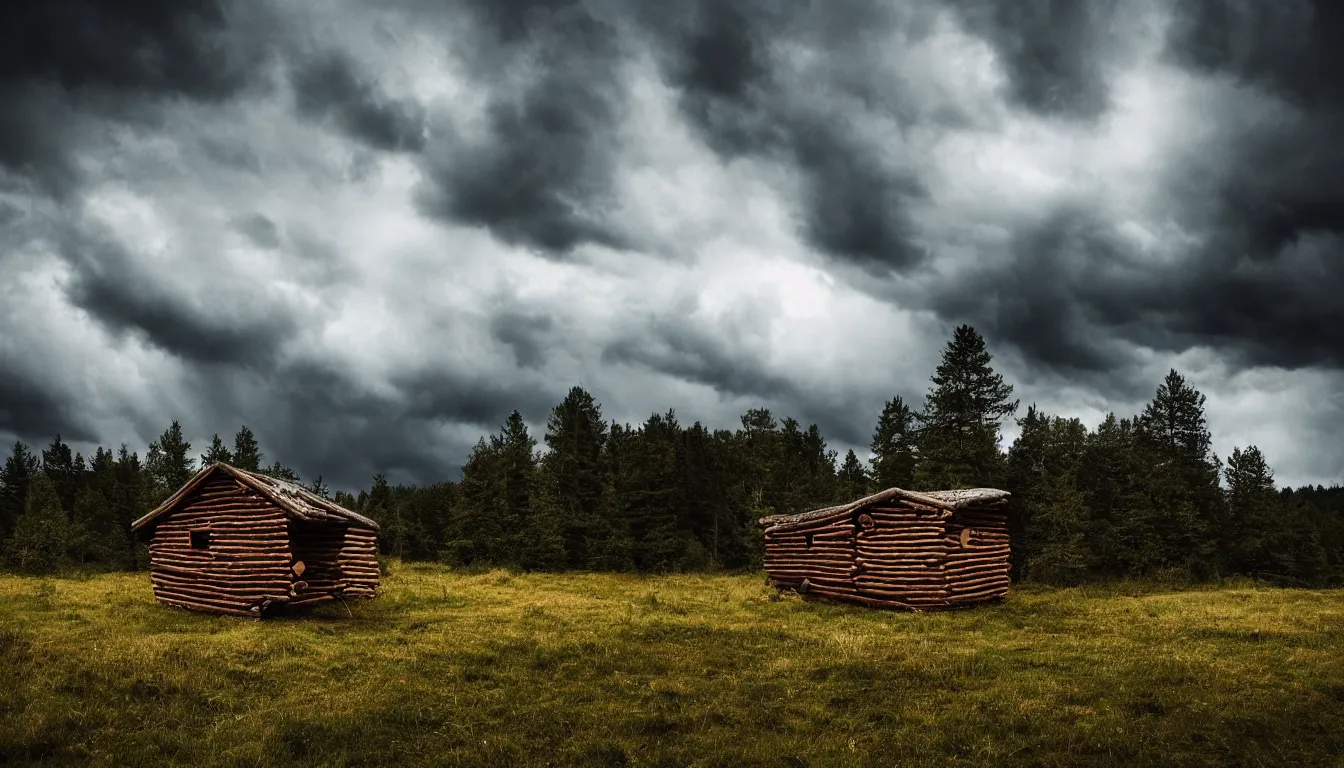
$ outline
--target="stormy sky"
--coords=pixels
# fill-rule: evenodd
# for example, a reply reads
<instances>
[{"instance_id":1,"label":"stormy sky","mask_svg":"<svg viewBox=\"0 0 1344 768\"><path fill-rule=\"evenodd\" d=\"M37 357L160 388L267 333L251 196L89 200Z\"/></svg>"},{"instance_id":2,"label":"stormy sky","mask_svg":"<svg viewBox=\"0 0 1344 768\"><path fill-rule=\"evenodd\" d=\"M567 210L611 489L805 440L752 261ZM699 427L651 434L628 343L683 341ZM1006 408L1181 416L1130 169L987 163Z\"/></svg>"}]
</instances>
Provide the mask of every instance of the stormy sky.
<instances>
[{"instance_id":1,"label":"stormy sky","mask_svg":"<svg viewBox=\"0 0 1344 768\"><path fill-rule=\"evenodd\" d=\"M197 448L248 423L267 455L341 488L364 484L378 470L403 483L454 479L471 445L517 407L539 434L547 411L575 383L593 391L608 418L634 423L673 406L683 422L730 428L753 405L818 424L838 449L866 446L884 399L898 394L920 403L941 348L957 323L979 328L1021 401L1095 425L1106 412L1137 413L1172 366L1204 392L1218 454L1255 442L1285 484L1344 481L1344 180L1344 7L1328 0L862 1L657 2L653 0L394 2L41 1L10 8L0 41L0 439L43 445L58 431L79 449L126 442L139 451L176 417Z\"/></svg>"}]
</instances>

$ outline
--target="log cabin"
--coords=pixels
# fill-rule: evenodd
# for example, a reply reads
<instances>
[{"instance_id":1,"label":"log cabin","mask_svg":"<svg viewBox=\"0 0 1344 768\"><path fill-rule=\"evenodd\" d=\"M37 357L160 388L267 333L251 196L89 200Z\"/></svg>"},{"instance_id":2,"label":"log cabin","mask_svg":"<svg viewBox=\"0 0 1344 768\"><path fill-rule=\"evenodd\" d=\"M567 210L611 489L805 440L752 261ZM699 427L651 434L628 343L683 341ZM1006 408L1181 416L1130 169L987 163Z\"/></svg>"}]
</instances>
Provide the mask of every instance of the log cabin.
<instances>
[{"instance_id":1,"label":"log cabin","mask_svg":"<svg viewBox=\"0 0 1344 768\"><path fill-rule=\"evenodd\" d=\"M765 569L771 584L780 590L793 590L807 597L829 598L873 607L927 610L963 606L1005 598L1009 588L1008 492L993 489L917 492L891 488L852 502L796 514L760 518L765 540Z\"/></svg>"},{"instance_id":2,"label":"log cabin","mask_svg":"<svg viewBox=\"0 0 1344 768\"><path fill-rule=\"evenodd\" d=\"M293 483L217 462L204 468L162 504L132 524L132 531L149 542L150 576L156 599L168 605L208 612L261 617L284 607L301 606L336 598L376 596L379 584L379 565L376 558L377 523Z\"/></svg>"}]
</instances>

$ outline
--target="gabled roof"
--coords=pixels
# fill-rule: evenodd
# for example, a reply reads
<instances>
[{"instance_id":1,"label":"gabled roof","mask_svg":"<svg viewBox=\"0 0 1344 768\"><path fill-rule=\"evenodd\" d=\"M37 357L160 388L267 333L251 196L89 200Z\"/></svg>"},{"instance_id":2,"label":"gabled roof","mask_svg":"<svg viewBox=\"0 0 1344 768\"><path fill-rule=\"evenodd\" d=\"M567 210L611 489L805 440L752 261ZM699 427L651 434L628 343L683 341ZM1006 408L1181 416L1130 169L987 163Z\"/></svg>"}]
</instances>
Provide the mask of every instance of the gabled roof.
<instances>
[{"instance_id":1,"label":"gabled roof","mask_svg":"<svg viewBox=\"0 0 1344 768\"><path fill-rule=\"evenodd\" d=\"M168 499L156 508L132 523L132 530L136 531L158 518L171 512L199 486L217 473L224 473L232 477L282 508L289 516L300 520L353 523L377 530L380 526L372 520L347 509L294 483L265 475L240 469L221 462L217 462L204 468Z\"/></svg>"},{"instance_id":2,"label":"gabled roof","mask_svg":"<svg viewBox=\"0 0 1344 768\"><path fill-rule=\"evenodd\" d=\"M759 523L764 527L802 522L839 513L844 513L892 499L904 499L942 509L949 514L965 507L1002 500L1011 496L1008 492L996 489L984 488L922 492L910 491L898 488L890 488L846 504L817 509L792 515L777 515L760 518Z\"/></svg>"}]
</instances>

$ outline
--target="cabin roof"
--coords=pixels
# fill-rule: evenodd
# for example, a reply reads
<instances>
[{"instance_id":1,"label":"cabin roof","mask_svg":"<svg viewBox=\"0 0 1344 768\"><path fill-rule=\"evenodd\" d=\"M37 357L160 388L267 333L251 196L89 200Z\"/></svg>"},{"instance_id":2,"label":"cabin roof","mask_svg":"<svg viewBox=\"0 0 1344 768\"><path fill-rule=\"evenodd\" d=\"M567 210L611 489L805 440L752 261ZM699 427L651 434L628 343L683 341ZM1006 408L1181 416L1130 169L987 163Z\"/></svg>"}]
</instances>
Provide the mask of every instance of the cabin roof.
<instances>
[{"instance_id":1,"label":"cabin roof","mask_svg":"<svg viewBox=\"0 0 1344 768\"><path fill-rule=\"evenodd\" d=\"M137 531L153 521L170 513L195 489L217 473L225 473L279 506L292 518L313 522L333 522L352 523L378 530L378 524L370 519L323 498L303 487L291 482L237 468L221 462L217 462L202 469L180 489L160 505L133 523L132 530Z\"/></svg>"},{"instance_id":2,"label":"cabin roof","mask_svg":"<svg viewBox=\"0 0 1344 768\"><path fill-rule=\"evenodd\" d=\"M1011 496L1008 492L998 489L986 488L917 492L893 487L842 505L827 507L790 515L774 515L761 518L758 522L763 526L769 527L777 525L797 523L853 510L892 499L902 499L937 507L949 513L974 505L1002 500Z\"/></svg>"}]
</instances>

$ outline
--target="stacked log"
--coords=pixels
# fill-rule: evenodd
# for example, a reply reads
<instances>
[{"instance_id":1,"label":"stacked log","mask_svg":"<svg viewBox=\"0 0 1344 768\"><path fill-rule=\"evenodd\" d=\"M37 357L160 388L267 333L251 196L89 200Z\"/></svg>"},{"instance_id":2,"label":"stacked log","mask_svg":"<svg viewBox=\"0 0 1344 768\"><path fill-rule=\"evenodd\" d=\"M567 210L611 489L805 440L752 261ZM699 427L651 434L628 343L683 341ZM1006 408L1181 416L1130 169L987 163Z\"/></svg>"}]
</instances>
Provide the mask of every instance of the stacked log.
<instances>
[{"instance_id":1,"label":"stacked log","mask_svg":"<svg viewBox=\"0 0 1344 768\"><path fill-rule=\"evenodd\" d=\"M185 503L155 528L149 548L151 561L151 580L156 598L165 603L191 609L242 615L257 615L252 609L268 601L287 600L290 590L290 556L284 511L255 492L222 475L202 485ZM192 531L206 531L210 535L207 549L192 548Z\"/></svg>"},{"instance_id":2,"label":"stacked log","mask_svg":"<svg viewBox=\"0 0 1344 768\"><path fill-rule=\"evenodd\" d=\"M892 489L849 504L797 515L765 518L765 569L775 587L878 607L925 609L957 606L1003 597L1009 587L1007 494L990 488L922 494Z\"/></svg>"},{"instance_id":3,"label":"stacked log","mask_svg":"<svg viewBox=\"0 0 1344 768\"><path fill-rule=\"evenodd\" d=\"M304 563L303 577L305 585L289 603L296 604L312 602L337 595L370 597L375 594L378 584L379 573L376 555L376 532L354 525L290 521L291 546L297 561Z\"/></svg>"},{"instance_id":4,"label":"stacked log","mask_svg":"<svg viewBox=\"0 0 1344 768\"><path fill-rule=\"evenodd\" d=\"M856 580L860 593L898 607L925 608L945 604L948 593L943 557L945 549L944 540L946 526L942 510L901 500L864 509L876 524L859 534L856 562L863 570Z\"/></svg>"},{"instance_id":5,"label":"stacked log","mask_svg":"<svg viewBox=\"0 0 1344 768\"><path fill-rule=\"evenodd\" d=\"M830 597L851 597L857 594L854 579L857 569L854 559L855 545L854 526L848 513L842 512L811 521L801 528L766 529L765 567L773 583L779 588Z\"/></svg>"},{"instance_id":6,"label":"stacked log","mask_svg":"<svg viewBox=\"0 0 1344 768\"><path fill-rule=\"evenodd\" d=\"M949 523L948 552L947 556L948 604L962 605L1000 598L1006 595L1010 585L1010 543L1006 505L1003 501L958 511Z\"/></svg>"}]
</instances>

